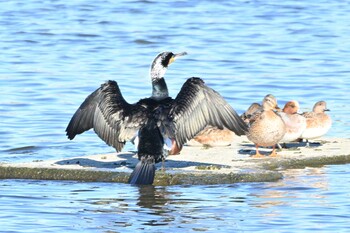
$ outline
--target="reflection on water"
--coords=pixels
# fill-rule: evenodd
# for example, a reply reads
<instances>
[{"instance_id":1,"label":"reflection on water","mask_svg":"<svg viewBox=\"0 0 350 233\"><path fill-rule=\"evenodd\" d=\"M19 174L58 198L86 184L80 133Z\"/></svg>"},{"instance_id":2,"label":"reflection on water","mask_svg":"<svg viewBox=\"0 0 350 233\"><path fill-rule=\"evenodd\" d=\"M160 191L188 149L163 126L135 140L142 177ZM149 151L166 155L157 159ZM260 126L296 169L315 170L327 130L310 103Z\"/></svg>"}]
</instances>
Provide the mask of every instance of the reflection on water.
<instances>
[{"instance_id":1,"label":"reflection on water","mask_svg":"<svg viewBox=\"0 0 350 233\"><path fill-rule=\"evenodd\" d=\"M8 231L19 232L26 226L26 232L51 231L73 231L80 230L86 232L134 232L140 230L148 230L154 232L165 232L171 230L172 232L193 231L214 231L235 232L277 230L281 232L300 231L339 231L350 228L348 212L350 208L348 188L337 180L340 175L345 183L349 183L350 177L347 171L347 165L321 167L287 171L284 179L277 182L265 183L251 183L227 185L199 186L168 186L164 187L144 186L131 186L126 184L104 183L55 182L47 181L4 180L0 182L0 205L2 209L0 216L1 226Z\"/></svg>"},{"instance_id":2,"label":"reflection on water","mask_svg":"<svg viewBox=\"0 0 350 233\"><path fill-rule=\"evenodd\" d=\"M265 188L260 191L262 192L255 194L258 198L265 201L260 203L254 207L260 208L264 208L279 207L289 206L290 209L296 204L290 200L297 199L302 199L306 197L314 200L327 198L321 193L328 190L328 183L327 176L324 172L324 168L307 168L305 169L296 169L285 171L284 174L285 178L284 178L283 182L277 182L271 183ZM317 202L317 206L322 207L322 200L321 202Z\"/></svg>"},{"instance_id":3,"label":"reflection on water","mask_svg":"<svg viewBox=\"0 0 350 233\"><path fill-rule=\"evenodd\" d=\"M142 186L138 187L139 195L137 203L138 206L147 208L157 210L161 209L169 203L169 199L170 194L174 195L176 193L171 193L166 191L166 187L161 187L157 188L153 186L151 186L145 185L147 186Z\"/></svg>"}]
</instances>

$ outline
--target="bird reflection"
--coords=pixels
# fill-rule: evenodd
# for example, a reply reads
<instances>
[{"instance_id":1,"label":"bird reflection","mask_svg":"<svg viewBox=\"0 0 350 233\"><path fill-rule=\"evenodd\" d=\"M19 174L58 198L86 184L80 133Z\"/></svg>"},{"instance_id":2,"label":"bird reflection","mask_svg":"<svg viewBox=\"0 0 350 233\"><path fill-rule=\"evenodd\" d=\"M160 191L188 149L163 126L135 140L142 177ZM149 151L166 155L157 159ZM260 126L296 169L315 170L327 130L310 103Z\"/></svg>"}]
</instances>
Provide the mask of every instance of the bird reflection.
<instances>
[{"instance_id":1,"label":"bird reflection","mask_svg":"<svg viewBox=\"0 0 350 233\"><path fill-rule=\"evenodd\" d=\"M167 191L167 187L155 187L152 185L143 185L138 187L139 191L139 195L137 205L141 208L143 213L151 214L153 216L150 220L149 218L142 223L142 225L155 226L166 226L175 220L174 214L172 212L176 211L170 207L172 206L167 204L174 198L174 194L177 195L177 193Z\"/></svg>"},{"instance_id":2,"label":"bird reflection","mask_svg":"<svg viewBox=\"0 0 350 233\"><path fill-rule=\"evenodd\" d=\"M169 200L168 198L170 194L166 189L166 187L156 187L152 185L141 185L138 187L139 191L139 196L138 200L137 205L144 208L155 209L161 209L166 205L168 204Z\"/></svg>"},{"instance_id":3,"label":"bird reflection","mask_svg":"<svg viewBox=\"0 0 350 233\"><path fill-rule=\"evenodd\" d=\"M251 194L257 197L261 200L254 204L255 207L260 208L269 208L273 206L280 206L289 205L295 203L304 198L305 191L314 189L320 192L310 192L310 198L317 199L323 199L327 198L322 194L322 191L328 190L328 179L325 175L324 168L322 167L320 168L292 169L284 172L285 177L286 178L278 182L267 183L265 188L259 193ZM322 200L319 204L322 205L323 204ZM296 201L291 201L294 199Z\"/></svg>"}]
</instances>

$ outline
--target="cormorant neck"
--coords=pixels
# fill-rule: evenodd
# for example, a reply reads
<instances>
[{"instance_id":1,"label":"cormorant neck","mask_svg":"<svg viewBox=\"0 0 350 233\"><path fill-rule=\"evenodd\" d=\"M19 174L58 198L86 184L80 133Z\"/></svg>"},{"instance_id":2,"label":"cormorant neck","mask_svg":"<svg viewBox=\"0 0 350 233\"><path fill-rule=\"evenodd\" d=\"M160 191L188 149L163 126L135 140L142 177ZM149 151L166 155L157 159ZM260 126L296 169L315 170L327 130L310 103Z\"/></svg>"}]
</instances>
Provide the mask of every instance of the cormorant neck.
<instances>
[{"instance_id":1,"label":"cormorant neck","mask_svg":"<svg viewBox=\"0 0 350 233\"><path fill-rule=\"evenodd\" d=\"M164 78L159 78L157 79L152 79L152 98L155 99L159 100L167 98L169 95L167 86Z\"/></svg>"}]
</instances>

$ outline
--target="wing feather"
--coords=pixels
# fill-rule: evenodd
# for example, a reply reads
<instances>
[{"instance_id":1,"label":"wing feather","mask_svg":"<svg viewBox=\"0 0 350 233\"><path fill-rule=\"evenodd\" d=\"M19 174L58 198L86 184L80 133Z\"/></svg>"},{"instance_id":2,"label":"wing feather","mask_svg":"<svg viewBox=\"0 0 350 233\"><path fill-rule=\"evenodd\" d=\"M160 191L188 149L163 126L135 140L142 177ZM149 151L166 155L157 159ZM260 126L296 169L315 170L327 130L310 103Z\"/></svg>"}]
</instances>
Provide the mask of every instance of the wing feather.
<instances>
[{"instance_id":1,"label":"wing feather","mask_svg":"<svg viewBox=\"0 0 350 233\"><path fill-rule=\"evenodd\" d=\"M247 130L247 126L238 115L235 111L224 99L221 95L211 88L205 85L202 79L193 77L187 80L183 85L181 90L175 99L171 109L169 112L169 118L173 123L172 127L174 128L174 136L178 145L181 146L197 134L208 125L216 126L220 129L226 128L234 132L238 135L244 135Z\"/></svg>"},{"instance_id":2,"label":"wing feather","mask_svg":"<svg viewBox=\"0 0 350 233\"><path fill-rule=\"evenodd\" d=\"M114 147L117 151L121 151L126 141L131 140L141 126L146 120L145 110L141 105L127 103L123 97L117 84L115 81L108 81L87 97L75 113L69 123L66 129L67 135L69 139L73 139L78 134L80 134L92 128L93 128L98 136L109 145Z\"/></svg>"}]
</instances>

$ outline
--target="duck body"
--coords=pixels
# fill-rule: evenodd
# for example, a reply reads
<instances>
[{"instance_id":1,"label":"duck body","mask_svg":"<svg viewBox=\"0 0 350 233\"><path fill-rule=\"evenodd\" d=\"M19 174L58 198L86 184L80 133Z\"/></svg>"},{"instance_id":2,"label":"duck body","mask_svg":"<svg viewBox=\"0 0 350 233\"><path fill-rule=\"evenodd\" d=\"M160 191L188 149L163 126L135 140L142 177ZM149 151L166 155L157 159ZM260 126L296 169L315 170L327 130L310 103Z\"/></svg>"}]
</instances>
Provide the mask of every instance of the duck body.
<instances>
[{"instance_id":1,"label":"duck body","mask_svg":"<svg viewBox=\"0 0 350 233\"><path fill-rule=\"evenodd\" d=\"M249 133L247 135L248 139L253 142L260 146L267 147L272 146L278 143L283 137L285 133L285 127L284 123L282 119L278 114L271 110L263 110L259 115L255 117L254 122L250 125L249 129Z\"/></svg>"},{"instance_id":2,"label":"duck body","mask_svg":"<svg viewBox=\"0 0 350 233\"><path fill-rule=\"evenodd\" d=\"M288 142L292 142L298 139L302 134L306 128L306 119L302 116L298 114L292 114L292 115L282 112L280 114L285 124L286 128L286 132L284 136L280 141L285 143Z\"/></svg>"},{"instance_id":3,"label":"duck body","mask_svg":"<svg viewBox=\"0 0 350 233\"><path fill-rule=\"evenodd\" d=\"M286 130L285 134L281 140L281 142L292 142L298 139L302 134L306 128L306 118L298 113L299 108L299 104L297 101L293 100L286 103L283 109L279 114L282 118L285 124Z\"/></svg>"},{"instance_id":4,"label":"duck body","mask_svg":"<svg viewBox=\"0 0 350 233\"><path fill-rule=\"evenodd\" d=\"M231 145L234 139L235 133L230 130L226 129L220 129L216 127L208 126L204 129L188 142L187 141L187 145L192 146L207 146L214 147L227 146Z\"/></svg>"},{"instance_id":5,"label":"duck body","mask_svg":"<svg viewBox=\"0 0 350 233\"><path fill-rule=\"evenodd\" d=\"M273 95L270 94L265 97L263 101L262 108L257 111L250 117L249 122L249 128L247 134L247 138L251 141L256 144L256 154L252 157L263 157L258 150L259 146L267 147L272 146L273 150L270 156L276 156L275 150L275 146L283 137L285 133L285 125L281 117L274 110L277 106L277 101Z\"/></svg>"},{"instance_id":6,"label":"duck body","mask_svg":"<svg viewBox=\"0 0 350 233\"><path fill-rule=\"evenodd\" d=\"M318 101L314 106L312 112L306 112L302 114L306 119L306 128L301 135L300 138L308 140L311 139L315 139L320 137L324 135L328 132L332 125L332 121L330 116L324 112L329 111L330 111L327 107L325 101Z\"/></svg>"}]
</instances>

